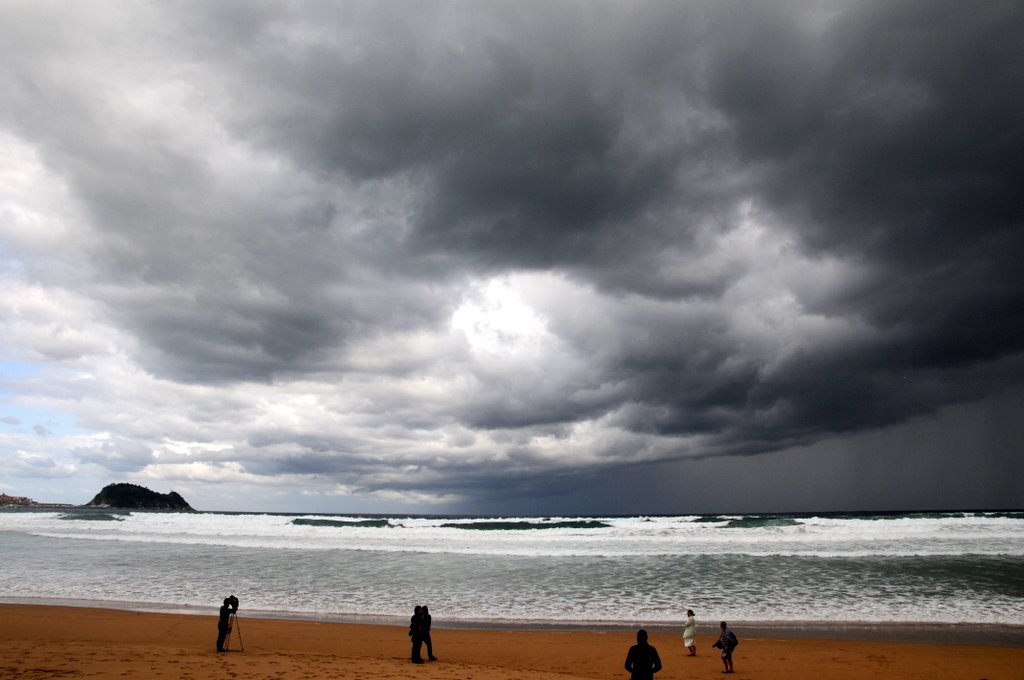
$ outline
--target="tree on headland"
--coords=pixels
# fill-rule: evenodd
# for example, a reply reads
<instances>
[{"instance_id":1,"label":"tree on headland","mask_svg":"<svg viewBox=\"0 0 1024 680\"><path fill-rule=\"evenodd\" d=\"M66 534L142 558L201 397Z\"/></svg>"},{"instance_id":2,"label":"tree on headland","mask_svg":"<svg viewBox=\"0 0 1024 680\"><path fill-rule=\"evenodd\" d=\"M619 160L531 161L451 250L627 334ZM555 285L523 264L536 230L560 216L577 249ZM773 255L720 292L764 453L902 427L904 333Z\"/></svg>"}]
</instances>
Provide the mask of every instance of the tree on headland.
<instances>
[{"instance_id":1,"label":"tree on headland","mask_svg":"<svg viewBox=\"0 0 1024 680\"><path fill-rule=\"evenodd\" d=\"M194 511L192 507L175 491L165 494L155 492L145 487L128 483L113 483L103 488L85 507L144 509L184 511Z\"/></svg>"}]
</instances>

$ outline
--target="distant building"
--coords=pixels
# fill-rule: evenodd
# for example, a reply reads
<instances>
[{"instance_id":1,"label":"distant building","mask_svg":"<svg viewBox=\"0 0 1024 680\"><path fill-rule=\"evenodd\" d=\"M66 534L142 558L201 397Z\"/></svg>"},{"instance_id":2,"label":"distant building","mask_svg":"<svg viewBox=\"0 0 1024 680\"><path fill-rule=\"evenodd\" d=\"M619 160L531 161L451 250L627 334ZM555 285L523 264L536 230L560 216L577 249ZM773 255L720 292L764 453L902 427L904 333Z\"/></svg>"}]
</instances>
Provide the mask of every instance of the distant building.
<instances>
[{"instance_id":1,"label":"distant building","mask_svg":"<svg viewBox=\"0 0 1024 680\"><path fill-rule=\"evenodd\" d=\"M36 505L34 501L27 497L12 496L5 494L0 494L0 507L11 506L31 506Z\"/></svg>"}]
</instances>

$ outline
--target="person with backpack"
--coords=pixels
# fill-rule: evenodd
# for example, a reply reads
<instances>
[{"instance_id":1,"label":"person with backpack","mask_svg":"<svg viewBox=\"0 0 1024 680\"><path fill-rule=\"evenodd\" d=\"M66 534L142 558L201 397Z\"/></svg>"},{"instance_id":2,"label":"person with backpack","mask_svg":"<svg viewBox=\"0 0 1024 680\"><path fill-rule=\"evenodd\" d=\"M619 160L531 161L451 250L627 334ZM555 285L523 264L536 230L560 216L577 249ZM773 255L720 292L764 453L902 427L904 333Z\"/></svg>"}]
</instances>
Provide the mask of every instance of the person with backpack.
<instances>
[{"instance_id":1,"label":"person with backpack","mask_svg":"<svg viewBox=\"0 0 1024 680\"><path fill-rule=\"evenodd\" d=\"M721 633L719 638L713 647L722 649L721 656L724 667L724 673L734 673L732 656L733 652L739 641L735 634L729 629L726 621L720 622Z\"/></svg>"}]
</instances>

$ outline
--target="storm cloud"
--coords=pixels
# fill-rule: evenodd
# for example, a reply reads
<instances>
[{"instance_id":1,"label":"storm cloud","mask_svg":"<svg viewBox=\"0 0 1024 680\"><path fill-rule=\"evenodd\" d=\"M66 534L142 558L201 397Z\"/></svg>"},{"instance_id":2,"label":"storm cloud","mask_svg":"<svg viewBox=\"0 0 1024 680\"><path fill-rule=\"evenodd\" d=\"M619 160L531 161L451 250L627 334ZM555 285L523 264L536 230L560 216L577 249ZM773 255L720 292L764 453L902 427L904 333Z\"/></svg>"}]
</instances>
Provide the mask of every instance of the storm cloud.
<instances>
[{"instance_id":1,"label":"storm cloud","mask_svg":"<svg viewBox=\"0 0 1024 680\"><path fill-rule=\"evenodd\" d=\"M259 488L296 508L528 508L535 499L580 499L585 490L691 463L779 458L780 452L835 449L838 441L872 441L863 459L884 455L876 433L893 431L893 455L910 455L925 466L951 455L907 446L901 429L931 417L938 428L982 404L1017 403L1024 378L1024 205L1023 8L1014 3L901 2L843 2L208 3L76 5L11 1L0 6L0 248L1 470L24 489L40 468L49 480L122 478L185 490L222 507L246 507L246 495ZM988 495L981 481L967 503L1022 503L1021 485ZM996 466L1019 455L1001 442L990 451ZM805 463L788 462L769 474L795 474Z\"/></svg>"}]
</instances>

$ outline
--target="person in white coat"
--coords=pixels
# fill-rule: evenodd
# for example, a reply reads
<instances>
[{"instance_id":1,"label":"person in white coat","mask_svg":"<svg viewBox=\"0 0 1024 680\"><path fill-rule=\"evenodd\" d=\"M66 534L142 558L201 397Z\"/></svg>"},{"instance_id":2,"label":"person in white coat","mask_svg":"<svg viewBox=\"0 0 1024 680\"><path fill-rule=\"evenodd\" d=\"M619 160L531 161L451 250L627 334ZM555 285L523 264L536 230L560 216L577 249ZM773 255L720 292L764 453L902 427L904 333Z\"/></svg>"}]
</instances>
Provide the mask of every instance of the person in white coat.
<instances>
[{"instance_id":1,"label":"person in white coat","mask_svg":"<svg viewBox=\"0 0 1024 680\"><path fill-rule=\"evenodd\" d=\"M688 651L688 656L696 656L696 622L694 613L692 609L687 609L687 620L683 632L683 643Z\"/></svg>"}]
</instances>

